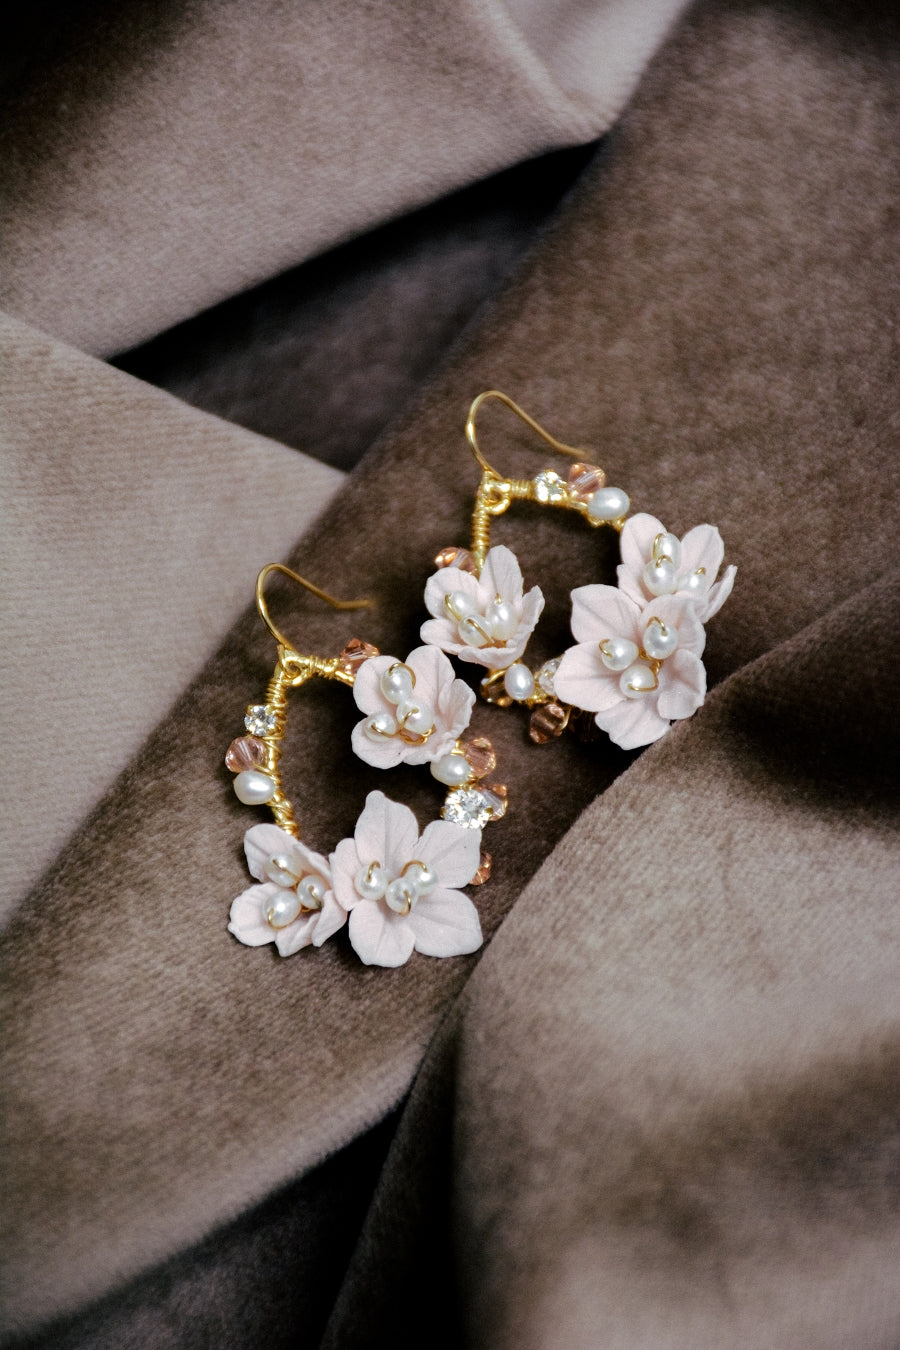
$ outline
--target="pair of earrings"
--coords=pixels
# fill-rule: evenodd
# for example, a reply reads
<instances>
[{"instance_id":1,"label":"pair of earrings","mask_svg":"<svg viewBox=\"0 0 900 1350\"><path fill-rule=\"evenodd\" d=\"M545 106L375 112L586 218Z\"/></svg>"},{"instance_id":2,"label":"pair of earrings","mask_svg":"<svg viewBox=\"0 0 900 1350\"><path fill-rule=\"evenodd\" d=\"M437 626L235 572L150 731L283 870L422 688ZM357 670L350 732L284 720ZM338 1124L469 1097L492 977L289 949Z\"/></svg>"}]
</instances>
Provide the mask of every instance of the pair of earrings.
<instances>
[{"instance_id":1,"label":"pair of earrings","mask_svg":"<svg viewBox=\"0 0 900 1350\"><path fill-rule=\"evenodd\" d=\"M434 957L471 953L483 942L477 909L460 887L488 880L491 856L481 851L482 828L506 814L507 788L489 780L497 758L487 738L465 739L476 695L455 673L447 655L486 667L480 690L489 703L530 707L530 736L544 744L587 715L623 749L649 744L703 704L705 623L728 598L736 568L719 575L725 550L716 527L698 525L680 539L649 514L629 516L630 499L578 450L556 440L506 395L490 389L473 401L466 424L467 439L482 471L473 509L471 548L442 548L424 591L430 618L420 629L423 644L401 661L356 638L335 658L300 654L271 621L265 597L266 580L277 570L341 611L368 607L371 601L339 601L278 562L262 569L256 582L256 607L277 645L277 661L263 703L248 707L244 734L231 743L226 757L237 795L247 805L268 805L275 823L252 826L244 836L247 865L256 882L233 901L228 930L248 946L274 942L281 956L321 944L347 923L351 944L365 964L401 966L415 950ZM352 750L366 763L385 770L402 763L429 764L433 776L448 789L441 815L421 832L412 811L377 791L370 793L351 839L343 839L327 858L302 844L292 805L285 796L279 769L287 717L287 693L317 676L349 685L362 716L351 732ZM620 534L618 585L584 585L571 592L574 645L533 672L522 659L545 602L538 586L525 593L521 568L511 549L491 545L491 521L519 500L576 511L594 527L607 526ZM499 400L558 452L578 457L565 479L549 468L526 480L505 478L483 457L475 432L478 410L489 399Z\"/></svg>"}]
</instances>

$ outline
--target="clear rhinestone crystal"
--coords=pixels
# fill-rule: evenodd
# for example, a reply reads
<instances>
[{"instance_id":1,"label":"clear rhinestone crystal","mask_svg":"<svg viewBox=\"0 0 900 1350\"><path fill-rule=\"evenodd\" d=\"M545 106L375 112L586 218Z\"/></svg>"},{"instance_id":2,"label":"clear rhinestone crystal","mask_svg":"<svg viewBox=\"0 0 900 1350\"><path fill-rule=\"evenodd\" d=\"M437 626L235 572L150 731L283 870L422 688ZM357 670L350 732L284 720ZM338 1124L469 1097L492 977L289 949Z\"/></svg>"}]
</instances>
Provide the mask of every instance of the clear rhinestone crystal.
<instances>
[{"instance_id":1,"label":"clear rhinestone crystal","mask_svg":"<svg viewBox=\"0 0 900 1350\"><path fill-rule=\"evenodd\" d=\"M542 691L551 697L555 697L555 675L561 662L562 658L558 657L545 662L537 673L536 680L538 685Z\"/></svg>"},{"instance_id":2,"label":"clear rhinestone crystal","mask_svg":"<svg viewBox=\"0 0 900 1350\"><path fill-rule=\"evenodd\" d=\"M463 787L451 790L447 795L441 814L443 819L466 828L483 828L492 817L492 805L480 789Z\"/></svg>"},{"instance_id":3,"label":"clear rhinestone crystal","mask_svg":"<svg viewBox=\"0 0 900 1350\"><path fill-rule=\"evenodd\" d=\"M556 502L566 500L568 493L566 483L555 471L547 469L537 474L533 481L537 500L542 503Z\"/></svg>"},{"instance_id":4,"label":"clear rhinestone crystal","mask_svg":"<svg viewBox=\"0 0 900 1350\"><path fill-rule=\"evenodd\" d=\"M270 734L275 730L276 716L274 712L264 705L254 705L248 708L244 721L246 729L252 736L263 737Z\"/></svg>"}]
</instances>

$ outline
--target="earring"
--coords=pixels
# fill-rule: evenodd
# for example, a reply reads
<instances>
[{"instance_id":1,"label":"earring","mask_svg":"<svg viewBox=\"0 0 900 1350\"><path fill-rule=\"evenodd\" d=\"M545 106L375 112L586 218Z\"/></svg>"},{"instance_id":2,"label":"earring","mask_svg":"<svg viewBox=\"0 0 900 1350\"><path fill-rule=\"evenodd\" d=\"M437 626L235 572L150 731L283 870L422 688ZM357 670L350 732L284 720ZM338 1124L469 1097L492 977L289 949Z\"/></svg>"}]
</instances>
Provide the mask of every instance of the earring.
<instances>
[{"instance_id":1,"label":"earring","mask_svg":"<svg viewBox=\"0 0 900 1350\"><path fill-rule=\"evenodd\" d=\"M456 747L459 733L467 724L474 696L450 671L451 682L467 690L468 702L443 682L430 727L424 724L430 711L420 699L417 717L409 707L422 661L410 666L382 657L375 646L353 638L336 658L300 654L272 622L263 590L272 572L281 572L339 611L370 607L371 601L339 601L278 562L262 568L256 581L256 609L277 644L277 661L263 701L246 709L244 734L231 743L225 757L238 798L243 804L269 807L276 823L255 825L246 831L244 842L247 864L255 882L232 902L228 929L241 943L256 947L272 942L283 957L309 946L319 947L349 921L350 942L364 963L386 966L402 965L414 950L437 957L471 953L481 945L482 937L476 906L458 887L471 884L481 870L479 825L466 828L447 820L432 821L420 835L413 811L378 792L370 792L352 838L342 840L328 857L302 843L293 806L285 795L279 769L287 723L287 694L316 676L354 687L363 669L389 694L403 733L398 739L413 763L434 736L436 752L444 754L447 736ZM391 737L383 721L378 732L361 732L381 747ZM427 652L430 669L438 659L449 664L440 652Z\"/></svg>"},{"instance_id":2,"label":"earring","mask_svg":"<svg viewBox=\"0 0 900 1350\"><path fill-rule=\"evenodd\" d=\"M680 539L646 512L627 519L631 498L620 488L607 485L604 470L582 458L585 452L556 440L507 395L490 389L473 400L466 423L466 437L482 472L473 507L471 548L443 548L434 561L438 569L426 582L425 603L432 618L421 627L422 641L489 669L480 689L487 700L505 707L516 701L532 708L528 734L536 743L547 743L571 725L576 712L593 714L594 723L624 749L647 744L665 734L672 722L691 715L704 701L706 684L701 656L705 641L704 622L719 609L732 589L736 569L731 567L717 580L725 551L717 528L701 524ZM491 521L518 499L577 512L593 527L608 526L620 534L619 586L590 585L573 590L572 630L578 644L533 672L521 659L543 608L543 593L535 586L526 595L517 558L506 546L490 547ZM475 421L480 407L491 398L503 403L557 452L577 457L565 480L551 468L528 480L506 479L486 460L478 444Z\"/></svg>"}]
</instances>

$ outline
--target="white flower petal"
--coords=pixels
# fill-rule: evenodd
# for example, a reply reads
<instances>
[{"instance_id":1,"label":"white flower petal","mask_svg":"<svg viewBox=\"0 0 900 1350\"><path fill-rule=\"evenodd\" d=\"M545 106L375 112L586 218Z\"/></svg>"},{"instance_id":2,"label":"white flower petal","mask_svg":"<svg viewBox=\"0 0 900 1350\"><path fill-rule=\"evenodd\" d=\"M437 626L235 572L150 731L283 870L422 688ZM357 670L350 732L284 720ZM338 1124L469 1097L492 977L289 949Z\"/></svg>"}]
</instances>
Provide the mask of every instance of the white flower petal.
<instances>
[{"instance_id":1,"label":"white flower petal","mask_svg":"<svg viewBox=\"0 0 900 1350\"><path fill-rule=\"evenodd\" d=\"M485 599L489 602L499 595L502 599L515 605L521 602L523 594L523 582L522 573L516 555L506 546L500 545L490 549L486 556L479 578Z\"/></svg>"},{"instance_id":2,"label":"white flower petal","mask_svg":"<svg viewBox=\"0 0 900 1350\"><path fill-rule=\"evenodd\" d=\"M352 910L349 921L349 930L351 945L365 964L387 967L397 967L404 964L412 953L416 937L405 918L385 912L379 903L366 900Z\"/></svg>"},{"instance_id":3,"label":"white flower petal","mask_svg":"<svg viewBox=\"0 0 900 1350\"><path fill-rule=\"evenodd\" d=\"M554 685L557 696L564 702L581 709L594 712L610 708L623 698L619 686L620 674L611 672L603 665L597 643L583 643L568 649L564 654L554 677Z\"/></svg>"},{"instance_id":4,"label":"white flower petal","mask_svg":"<svg viewBox=\"0 0 900 1350\"><path fill-rule=\"evenodd\" d=\"M435 619L441 620L447 618L444 602L446 595L458 590L469 596L477 606L481 606L482 592L478 579L471 573L458 568L449 567L440 569L429 577L426 583L424 596L426 608Z\"/></svg>"},{"instance_id":5,"label":"white flower petal","mask_svg":"<svg viewBox=\"0 0 900 1350\"><path fill-rule=\"evenodd\" d=\"M467 828L438 819L427 826L418 843L416 857L435 870L442 888L452 888L466 885L470 883L480 863L481 829Z\"/></svg>"},{"instance_id":6,"label":"white flower petal","mask_svg":"<svg viewBox=\"0 0 900 1350\"><path fill-rule=\"evenodd\" d=\"M294 954L303 948L311 945L319 914L301 914L297 920L276 932L275 937L275 944L279 953L283 958Z\"/></svg>"},{"instance_id":7,"label":"white flower petal","mask_svg":"<svg viewBox=\"0 0 900 1350\"><path fill-rule=\"evenodd\" d=\"M451 685L456 677L451 663L446 655L434 645L423 645L410 652L405 662L415 674L414 697L428 704L435 710L438 706L443 689Z\"/></svg>"},{"instance_id":8,"label":"white flower petal","mask_svg":"<svg viewBox=\"0 0 900 1350\"><path fill-rule=\"evenodd\" d=\"M363 865L355 839L345 838L339 842L329 859L331 867L332 889L337 902L348 911L361 901L355 886L355 879ZM368 858L365 865L376 859Z\"/></svg>"},{"instance_id":9,"label":"white flower petal","mask_svg":"<svg viewBox=\"0 0 900 1350\"><path fill-rule=\"evenodd\" d=\"M351 746L355 754L364 762L372 766L383 770L392 768L404 761L405 753L410 747L398 736L392 736L375 739L369 736L365 729L367 717L354 726L351 732Z\"/></svg>"},{"instance_id":10,"label":"white flower petal","mask_svg":"<svg viewBox=\"0 0 900 1350\"><path fill-rule=\"evenodd\" d=\"M420 637L423 643L437 647L444 651L457 655L462 646L459 640L458 626L447 618L434 618L424 622L420 629Z\"/></svg>"},{"instance_id":11,"label":"white flower petal","mask_svg":"<svg viewBox=\"0 0 900 1350\"><path fill-rule=\"evenodd\" d=\"M275 931L266 921L263 914L263 903L281 889L273 883L250 886L234 900L231 906L228 929L238 940L247 945L260 946L275 940Z\"/></svg>"},{"instance_id":12,"label":"white flower petal","mask_svg":"<svg viewBox=\"0 0 900 1350\"><path fill-rule=\"evenodd\" d=\"M731 593L733 587L737 568L731 564L726 570L720 581L714 584L701 601L696 604L696 608L699 618L704 622L716 614Z\"/></svg>"},{"instance_id":13,"label":"white flower petal","mask_svg":"<svg viewBox=\"0 0 900 1350\"><path fill-rule=\"evenodd\" d=\"M471 953L482 945L483 939L478 913L472 901L458 890L439 888L417 903L405 922L413 932L416 950L425 955L445 957Z\"/></svg>"},{"instance_id":14,"label":"white flower petal","mask_svg":"<svg viewBox=\"0 0 900 1350\"><path fill-rule=\"evenodd\" d=\"M656 712L648 699L635 700L623 699L621 703L607 711L598 712L595 718L596 725L606 731L614 743L627 750L637 748L657 740L668 731L670 724Z\"/></svg>"},{"instance_id":15,"label":"white flower petal","mask_svg":"<svg viewBox=\"0 0 900 1350\"><path fill-rule=\"evenodd\" d=\"M667 719L678 720L691 716L704 701L706 690L706 673L702 662L693 652L679 648L663 665L660 675L660 688L657 701L659 715Z\"/></svg>"},{"instance_id":16,"label":"white flower petal","mask_svg":"<svg viewBox=\"0 0 900 1350\"><path fill-rule=\"evenodd\" d=\"M357 672L353 686L353 695L359 709L370 716L391 707L383 696L380 686L381 675L392 665L397 663L398 659L386 654L370 658L361 664Z\"/></svg>"},{"instance_id":17,"label":"white flower petal","mask_svg":"<svg viewBox=\"0 0 900 1350\"><path fill-rule=\"evenodd\" d=\"M357 822L354 834L358 854L364 865L372 861L379 861L392 878L399 876L406 863L415 856L414 848L418 841L418 826L412 811L404 805L392 801L379 791L368 793L364 809Z\"/></svg>"},{"instance_id":18,"label":"white flower petal","mask_svg":"<svg viewBox=\"0 0 900 1350\"><path fill-rule=\"evenodd\" d=\"M574 589L571 594L572 604L571 629L578 643L599 642L614 635L635 640L639 639L640 608L635 602L624 596L618 588L606 585L594 584Z\"/></svg>"},{"instance_id":19,"label":"white flower petal","mask_svg":"<svg viewBox=\"0 0 900 1350\"><path fill-rule=\"evenodd\" d=\"M265 866L271 857L278 854L293 857L297 848L297 839L273 823L253 825L244 834L244 848L249 871L258 881L265 881Z\"/></svg>"},{"instance_id":20,"label":"white flower petal","mask_svg":"<svg viewBox=\"0 0 900 1350\"><path fill-rule=\"evenodd\" d=\"M681 539L681 558L679 569L680 574L692 572L701 567L705 569L707 586L713 585L724 558L724 545L719 529L709 524L703 524L689 530Z\"/></svg>"},{"instance_id":21,"label":"white flower petal","mask_svg":"<svg viewBox=\"0 0 900 1350\"><path fill-rule=\"evenodd\" d=\"M332 891L325 894L322 910L316 915L312 935L313 946L319 947L330 937L344 926L349 916L347 910L340 905Z\"/></svg>"}]
</instances>

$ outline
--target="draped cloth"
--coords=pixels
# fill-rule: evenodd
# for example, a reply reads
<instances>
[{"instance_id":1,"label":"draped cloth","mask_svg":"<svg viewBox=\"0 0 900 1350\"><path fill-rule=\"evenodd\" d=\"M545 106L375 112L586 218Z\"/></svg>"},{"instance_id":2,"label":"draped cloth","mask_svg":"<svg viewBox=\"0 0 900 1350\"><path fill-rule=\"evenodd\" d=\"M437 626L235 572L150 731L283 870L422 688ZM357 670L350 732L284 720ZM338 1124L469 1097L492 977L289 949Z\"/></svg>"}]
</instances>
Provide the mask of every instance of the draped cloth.
<instances>
[{"instance_id":1,"label":"draped cloth","mask_svg":"<svg viewBox=\"0 0 900 1350\"><path fill-rule=\"evenodd\" d=\"M445 173L424 130L422 188L345 215L347 233L525 154L613 129L538 239L429 380L348 476L189 407L96 359L341 236L336 228L298 226L291 258L273 240L280 203L262 197L258 261L232 215L216 281L155 265L116 273L117 316L88 272L59 297L49 255L74 262L86 182L59 143L9 163L11 211L24 221L12 257L4 374L13 547L12 725L38 787L10 836L10 918L5 937L5 1296L11 1344L68 1347L288 1344L528 1347L886 1347L900 1340L897 1171L900 919L893 670L897 604L897 21L889 6L706 2L680 18L637 81L674 11L627 25L627 6L559 7L553 96L528 93L537 129L512 137L500 84L491 85L496 145L488 157L460 142ZM288 960L238 947L223 931L230 899L246 885L240 842L249 812L235 802L220 758L275 658L268 636L244 601L257 563L279 553L325 587L373 596L378 608L349 620L284 593L279 602L309 651L336 651L353 632L400 656L418 641L422 585L440 546L465 542L475 474L460 432L470 398L491 385L508 391L565 441L594 448L609 477L678 534L705 519L719 525L739 581L708 633L706 706L638 756L601 741L531 745L516 711L478 706L472 728L495 741L511 807L490 833L495 875L476 895L488 944L480 958L414 959L396 971L361 968L344 936ZM429 819L439 798L422 769L380 774L353 761L347 691L323 684L294 697L285 763L307 841L326 851L351 830L367 791L377 786ZM566 645L569 589L614 574L614 543L561 513L521 507L493 527L549 598L532 654L547 657ZM163 100L164 76L192 110L183 64L194 40L215 57L230 6L187 9L190 42L146 24L167 60L131 59L141 91ZM94 185L116 186L136 230L144 213L119 172L128 121L107 66L109 103L84 91L84 144L98 145ZM524 429L486 408L481 434L506 472L531 475L548 461ZM28 69L14 81L20 146L39 134L36 93L75 68L64 50L47 76ZM492 61L520 60L529 6L510 7ZM52 150L73 167L43 215L37 186ZM592 36L610 78L586 87L570 62ZM411 11L336 7L336 16L408 30ZM492 8L459 6L452 19L469 42ZM247 505L239 536L224 550L216 533ZM113 745L79 769L80 736ZM316 123L302 155L321 158L326 130ZM182 201L172 227L200 248ZM226 176L210 174L208 192L235 201ZM469 88L456 68L433 56L454 90ZM244 94L261 79L251 43ZM561 120L559 87L582 113Z\"/></svg>"}]
</instances>

